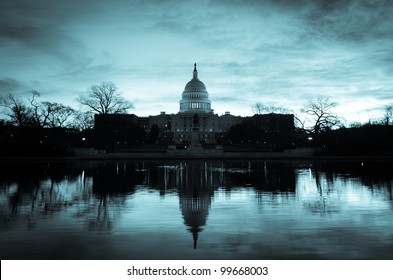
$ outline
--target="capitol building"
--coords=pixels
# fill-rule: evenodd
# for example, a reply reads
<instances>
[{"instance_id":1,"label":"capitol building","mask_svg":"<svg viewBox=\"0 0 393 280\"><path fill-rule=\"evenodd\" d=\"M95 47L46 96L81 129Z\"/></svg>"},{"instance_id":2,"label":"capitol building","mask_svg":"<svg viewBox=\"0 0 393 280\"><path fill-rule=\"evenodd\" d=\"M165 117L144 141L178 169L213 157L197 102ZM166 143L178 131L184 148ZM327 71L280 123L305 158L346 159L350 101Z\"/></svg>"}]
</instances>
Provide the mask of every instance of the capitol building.
<instances>
[{"instance_id":1,"label":"capitol building","mask_svg":"<svg viewBox=\"0 0 393 280\"><path fill-rule=\"evenodd\" d=\"M172 123L171 132L173 135L173 140L175 144L190 142L191 132L194 126L193 121L193 116L197 114L199 121L199 137L202 143L211 144L216 143L216 136L227 131L234 125L241 122L242 118L233 116L228 112L221 116L214 114L205 84L199 80L196 65L194 63L193 77L186 85L182 94L182 98L179 102L179 112L172 116Z\"/></svg>"},{"instance_id":2,"label":"capitol building","mask_svg":"<svg viewBox=\"0 0 393 280\"><path fill-rule=\"evenodd\" d=\"M198 72L196 68L196 62L194 65L193 77L192 80L187 83L184 90L182 94L182 98L180 101L180 113L193 112L208 113L212 112L211 105L206 87L203 82L198 79Z\"/></svg>"},{"instance_id":3,"label":"capitol building","mask_svg":"<svg viewBox=\"0 0 393 280\"><path fill-rule=\"evenodd\" d=\"M219 137L229 130L232 126L241 122L243 117L231 115L229 111L220 116L214 113L206 86L198 77L197 65L195 63L192 74L192 78L185 86L184 90L181 95L181 99L179 102L179 112L176 114L167 114L162 111L160 115L154 116L149 116L145 121L144 127L148 130L155 126L159 127L160 135L160 141L170 138L170 144L188 144L191 140L191 135L194 125L193 121L195 114L198 116L199 140L205 144L216 144Z\"/></svg>"},{"instance_id":4,"label":"capitol building","mask_svg":"<svg viewBox=\"0 0 393 280\"><path fill-rule=\"evenodd\" d=\"M294 129L294 119L293 115L281 114L260 114L249 117L236 116L232 115L228 112L222 115L215 114L212 105L206 85L199 79L199 75L196 64L194 64L191 80L187 82L181 94L181 98L179 101L179 112L170 114L164 112L146 117L140 117L133 114L95 115L95 129L98 140L103 144L130 144L135 141L141 143L155 143L167 145L186 146L196 141L203 145L219 145L233 126L241 123L246 124L252 124L253 130L258 129L265 139L264 142L277 142L277 139L290 135ZM139 135L144 134L143 139L135 140L136 129L139 129Z\"/></svg>"}]
</instances>

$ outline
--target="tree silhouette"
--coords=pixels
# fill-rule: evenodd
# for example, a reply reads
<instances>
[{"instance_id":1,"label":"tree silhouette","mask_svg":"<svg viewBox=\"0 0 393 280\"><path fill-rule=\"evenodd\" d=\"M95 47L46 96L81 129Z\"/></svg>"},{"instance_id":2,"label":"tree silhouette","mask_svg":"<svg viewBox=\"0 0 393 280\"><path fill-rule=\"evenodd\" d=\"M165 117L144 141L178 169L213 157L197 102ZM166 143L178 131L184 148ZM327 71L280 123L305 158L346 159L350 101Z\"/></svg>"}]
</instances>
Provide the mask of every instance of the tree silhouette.
<instances>
[{"instance_id":1,"label":"tree silhouette","mask_svg":"<svg viewBox=\"0 0 393 280\"><path fill-rule=\"evenodd\" d=\"M252 109L254 113L255 114L267 114L271 113L282 114L290 114L291 112L290 110L286 108L281 106L277 106L269 105L268 104L264 105L262 103L258 102L252 106Z\"/></svg>"},{"instance_id":2,"label":"tree silhouette","mask_svg":"<svg viewBox=\"0 0 393 280\"><path fill-rule=\"evenodd\" d=\"M48 117L48 127L55 128L67 127L68 126L67 122L71 117L74 114L75 110L68 106L58 103L47 102L43 102L43 105L51 109L51 112Z\"/></svg>"},{"instance_id":3,"label":"tree silhouette","mask_svg":"<svg viewBox=\"0 0 393 280\"><path fill-rule=\"evenodd\" d=\"M36 91L32 91L32 96L29 100L32 107L33 117L35 126L43 128L43 127L56 128L67 127L67 122L75 112L75 110L68 106L59 103L46 101L42 102L37 102L36 97L40 97L40 93Z\"/></svg>"},{"instance_id":4,"label":"tree silhouette","mask_svg":"<svg viewBox=\"0 0 393 280\"><path fill-rule=\"evenodd\" d=\"M25 127L32 126L33 120L33 113L31 109L27 106L21 100L10 93L7 96L0 99L0 106L4 107L5 109L4 114L8 116L10 118L10 122L14 125L15 125L21 128Z\"/></svg>"},{"instance_id":5,"label":"tree silhouette","mask_svg":"<svg viewBox=\"0 0 393 280\"><path fill-rule=\"evenodd\" d=\"M37 102L36 97L40 97L40 93L37 91L34 90L33 89L31 99L30 97L29 101L32 107L33 117L33 121L34 119L35 126L42 127L44 127L46 124L47 119L50 112L49 109L47 113L42 112L41 104Z\"/></svg>"},{"instance_id":6,"label":"tree silhouette","mask_svg":"<svg viewBox=\"0 0 393 280\"><path fill-rule=\"evenodd\" d=\"M305 113L310 117L310 121L312 122L312 126L310 130L313 134L317 135L322 131L328 130L340 124L340 121L337 115L335 115L332 111L337 105L337 103L331 101L327 98L319 98L315 101L310 101L301 111Z\"/></svg>"},{"instance_id":7,"label":"tree silhouette","mask_svg":"<svg viewBox=\"0 0 393 280\"><path fill-rule=\"evenodd\" d=\"M73 117L72 127L80 131L88 130L93 128L94 126L94 114L91 112L85 112L75 111Z\"/></svg>"},{"instance_id":8,"label":"tree silhouette","mask_svg":"<svg viewBox=\"0 0 393 280\"><path fill-rule=\"evenodd\" d=\"M384 106L384 112L382 120L383 124L388 125L389 125L393 124L393 104L389 104L389 105Z\"/></svg>"},{"instance_id":9,"label":"tree silhouette","mask_svg":"<svg viewBox=\"0 0 393 280\"><path fill-rule=\"evenodd\" d=\"M132 109L134 107L132 102L128 101L121 96L117 91L117 87L112 83L105 83L105 82L98 85L93 85L88 88L87 95L77 98L77 101L87 108L91 112L99 114L121 114L126 113L128 109Z\"/></svg>"}]
</instances>

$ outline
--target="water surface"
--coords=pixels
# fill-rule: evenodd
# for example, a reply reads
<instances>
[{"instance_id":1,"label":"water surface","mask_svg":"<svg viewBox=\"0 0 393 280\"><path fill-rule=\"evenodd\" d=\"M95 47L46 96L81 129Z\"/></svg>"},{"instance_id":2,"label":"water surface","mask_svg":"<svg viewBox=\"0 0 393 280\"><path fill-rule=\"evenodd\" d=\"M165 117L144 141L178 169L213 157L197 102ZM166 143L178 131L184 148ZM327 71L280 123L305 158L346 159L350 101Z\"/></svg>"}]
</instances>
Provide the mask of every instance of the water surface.
<instances>
[{"instance_id":1,"label":"water surface","mask_svg":"<svg viewBox=\"0 0 393 280\"><path fill-rule=\"evenodd\" d=\"M6 162L0 163L0 259L393 259L393 162L376 161L190 161L118 161Z\"/></svg>"}]
</instances>

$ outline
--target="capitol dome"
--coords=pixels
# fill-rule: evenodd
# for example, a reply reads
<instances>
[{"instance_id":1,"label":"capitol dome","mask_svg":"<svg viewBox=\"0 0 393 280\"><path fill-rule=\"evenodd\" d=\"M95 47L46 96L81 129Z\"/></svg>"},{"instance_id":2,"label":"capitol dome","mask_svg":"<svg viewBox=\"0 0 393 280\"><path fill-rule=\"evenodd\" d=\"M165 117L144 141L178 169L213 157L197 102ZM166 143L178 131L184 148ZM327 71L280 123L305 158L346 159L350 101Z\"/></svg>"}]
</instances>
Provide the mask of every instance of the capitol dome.
<instances>
[{"instance_id":1,"label":"capitol dome","mask_svg":"<svg viewBox=\"0 0 393 280\"><path fill-rule=\"evenodd\" d=\"M192 80L187 83L184 90L182 94L182 98L179 103L180 103L180 112L202 112L207 113L211 112L211 102L208 98L208 93L205 86L203 82L198 79L198 72L196 68L196 62L194 65L193 77Z\"/></svg>"},{"instance_id":2,"label":"capitol dome","mask_svg":"<svg viewBox=\"0 0 393 280\"><path fill-rule=\"evenodd\" d=\"M206 89L206 87L203 82L201 82L198 78L194 78L186 84L184 91L187 92L207 92ZM195 72L197 72L196 70Z\"/></svg>"}]
</instances>

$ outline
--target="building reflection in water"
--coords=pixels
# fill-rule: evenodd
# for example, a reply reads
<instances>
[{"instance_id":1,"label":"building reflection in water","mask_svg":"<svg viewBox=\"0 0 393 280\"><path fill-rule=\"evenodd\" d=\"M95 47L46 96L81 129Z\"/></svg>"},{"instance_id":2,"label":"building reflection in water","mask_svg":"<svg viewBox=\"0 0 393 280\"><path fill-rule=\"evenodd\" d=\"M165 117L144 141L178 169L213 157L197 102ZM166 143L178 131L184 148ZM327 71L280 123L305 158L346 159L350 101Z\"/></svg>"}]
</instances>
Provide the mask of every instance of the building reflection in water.
<instances>
[{"instance_id":1,"label":"building reflection in water","mask_svg":"<svg viewBox=\"0 0 393 280\"><path fill-rule=\"evenodd\" d=\"M187 226L193 237L194 249L197 249L197 242L199 237L199 233L202 232L207 221L214 193L214 190L208 175L208 168L206 162L191 161L181 165L182 169L181 175L179 178L179 183L178 188L180 209L186 226ZM212 173L210 171L210 178Z\"/></svg>"},{"instance_id":2,"label":"building reflection in water","mask_svg":"<svg viewBox=\"0 0 393 280\"><path fill-rule=\"evenodd\" d=\"M160 195L177 192L179 199L179 204L184 223L192 235L195 249L200 234L205 228L208 218L215 191L219 189L230 194L231 190L239 187L255 189L257 201L266 193L273 194L278 191L294 191L296 179L294 168L289 166L283 168L283 163L250 162L246 161L242 162L196 161L191 160L183 162L176 161L159 163L155 162L113 161L54 163L43 163L37 164L21 163L4 166L3 185L9 186L5 191L9 196L9 207L4 213L9 212L9 216L17 216L21 211L27 214L29 227L35 227L35 218L37 214L44 215L61 212L63 208L71 207L75 209L75 218L85 218L89 230L111 230L124 208L127 197L134 195L138 186L159 190Z\"/></svg>"},{"instance_id":3,"label":"building reflection in water","mask_svg":"<svg viewBox=\"0 0 393 280\"><path fill-rule=\"evenodd\" d=\"M270 241L257 241L259 247L275 242L283 248L297 249L288 237L298 236L320 245L321 238L330 237L331 228L351 233L339 240L331 239L340 248L352 240L352 233L360 240L354 248L363 242L364 257L371 253L366 247L375 248L368 240L380 240L379 247L391 248L391 223L393 204L393 163L380 161L357 162L331 161L208 161L199 160L178 161L112 161L0 162L0 227L2 256L10 258L37 258L37 252L42 252L41 258L51 258L50 252L65 240L73 244L77 235L80 243L97 248L92 240L106 240L109 245L104 249L111 256L125 244L137 244L142 249L161 242L165 232L165 239L170 241L185 237L188 249L198 249L192 257L205 255L211 248L205 244L213 244L225 247L225 235L231 234L258 239L262 235ZM182 245L173 245L171 249L181 251L177 256L191 257ZM117 256L127 259L140 257L127 251ZM93 250L86 250L84 257L89 259L98 257ZM70 256L78 258L84 251L78 248ZM57 255L60 259L69 246L64 246ZM328 245L320 250L330 252L332 246ZM220 257L226 258L228 251L222 250ZM167 219L159 226L153 221ZM286 257L289 250L283 250L281 256ZM379 257L379 251L375 251L373 258ZM120 244L115 251L112 244ZM318 247L306 247L311 251ZM277 230L282 231L282 235L277 235ZM253 257L260 257L259 251ZM390 251L383 256L391 256ZM329 257L337 255L321 255Z\"/></svg>"},{"instance_id":4,"label":"building reflection in water","mask_svg":"<svg viewBox=\"0 0 393 280\"><path fill-rule=\"evenodd\" d=\"M159 166L162 170L160 178L165 192L172 189L177 189L179 200L180 210L188 230L192 234L194 246L196 250L200 234L204 229L207 223L208 218L215 192L220 191L225 191L229 196L233 189L246 188L251 188L255 190L257 201L261 204L263 197L269 196L280 197L290 193L294 196L296 180L296 174L292 165L281 162L279 163L253 162L248 161L242 162L218 162L196 161L179 162L173 165L163 165Z\"/></svg>"},{"instance_id":5,"label":"building reflection in water","mask_svg":"<svg viewBox=\"0 0 393 280\"><path fill-rule=\"evenodd\" d=\"M167 191L172 188L177 190L179 199L179 204L181 213L188 231L192 234L193 240L193 246L196 250L199 236L199 233L203 231L207 221L214 193L211 176L212 176L212 172L208 170L208 166L206 162L198 161L189 161L185 162L181 162L174 165L162 165L158 167L163 170L161 179L162 179L164 190Z\"/></svg>"}]
</instances>

